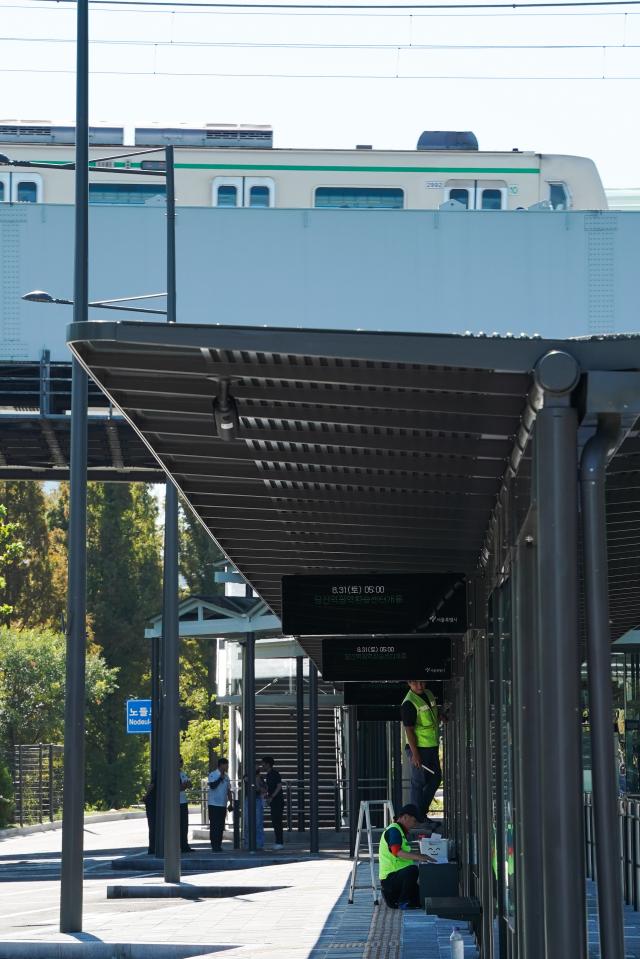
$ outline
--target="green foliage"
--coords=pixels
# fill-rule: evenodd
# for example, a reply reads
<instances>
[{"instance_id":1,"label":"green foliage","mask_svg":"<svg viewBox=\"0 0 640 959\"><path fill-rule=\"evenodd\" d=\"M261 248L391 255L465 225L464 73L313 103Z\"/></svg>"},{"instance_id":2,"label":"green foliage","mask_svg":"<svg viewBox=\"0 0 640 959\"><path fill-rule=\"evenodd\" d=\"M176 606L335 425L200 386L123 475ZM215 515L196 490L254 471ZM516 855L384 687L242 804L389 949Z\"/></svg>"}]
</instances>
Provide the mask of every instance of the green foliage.
<instances>
[{"instance_id":1,"label":"green foliage","mask_svg":"<svg viewBox=\"0 0 640 959\"><path fill-rule=\"evenodd\" d=\"M194 785L199 782L202 777L206 777L214 766L215 758L220 754L220 725L217 719L198 718L190 721L186 730L181 736L180 752L184 762L184 769ZM223 721L225 741L227 741L228 731L228 722Z\"/></svg>"},{"instance_id":2,"label":"green foliage","mask_svg":"<svg viewBox=\"0 0 640 959\"><path fill-rule=\"evenodd\" d=\"M15 745L23 743L61 742L63 737L66 648L64 636L49 629L18 629L4 626L0 631L0 737L5 751L11 754ZM117 670L109 669L100 655L90 650L87 656L87 700L91 712L107 698L116 687Z\"/></svg>"},{"instance_id":3,"label":"green foliage","mask_svg":"<svg viewBox=\"0 0 640 959\"><path fill-rule=\"evenodd\" d=\"M224 592L224 586L215 582L215 565L225 558L220 549L198 520L194 516L190 509L181 507L180 514L180 573L187 587L187 595L213 596Z\"/></svg>"},{"instance_id":4,"label":"green foliage","mask_svg":"<svg viewBox=\"0 0 640 959\"><path fill-rule=\"evenodd\" d=\"M24 548L22 543L17 539L18 527L16 523L7 521L7 509L5 505L0 504L0 616L6 618L12 613L12 607L7 601L7 581L3 573L6 568L17 562L23 553Z\"/></svg>"},{"instance_id":5,"label":"green foliage","mask_svg":"<svg viewBox=\"0 0 640 959\"><path fill-rule=\"evenodd\" d=\"M150 696L150 647L144 635L146 621L161 608L161 580L160 541L157 526L157 503L148 484L90 484L88 498L88 608L91 618L94 642L101 650L108 665L118 669L119 687L107 696L101 710L95 713L88 727L87 774L87 801L101 808L121 808L139 800L148 779L148 739L139 735L127 735L125 729L125 700Z\"/></svg>"},{"instance_id":6,"label":"green foliage","mask_svg":"<svg viewBox=\"0 0 640 959\"><path fill-rule=\"evenodd\" d=\"M54 582L46 513L46 502L41 482L14 481L0 483L0 502L5 503L8 518L21 546L5 563L6 589L6 602L12 608L11 613L5 613L3 619L6 625L10 623L27 627L45 625L59 628L64 608L64 594Z\"/></svg>"}]
</instances>

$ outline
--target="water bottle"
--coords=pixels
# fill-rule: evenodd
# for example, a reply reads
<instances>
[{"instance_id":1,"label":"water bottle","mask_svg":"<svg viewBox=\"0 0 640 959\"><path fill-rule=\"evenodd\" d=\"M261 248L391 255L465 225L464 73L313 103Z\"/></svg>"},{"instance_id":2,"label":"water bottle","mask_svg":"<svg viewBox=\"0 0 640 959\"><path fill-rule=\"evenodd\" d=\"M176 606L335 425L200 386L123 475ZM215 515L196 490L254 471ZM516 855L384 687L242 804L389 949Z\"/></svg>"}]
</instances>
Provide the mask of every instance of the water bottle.
<instances>
[{"instance_id":1,"label":"water bottle","mask_svg":"<svg viewBox=\"0 0 640 959\"><path fill-rule=\"evenodd\" d=\"M464 959L464 939L455 927L450 937L450 951L451 959Z\"/></svg>"}]
</instances>

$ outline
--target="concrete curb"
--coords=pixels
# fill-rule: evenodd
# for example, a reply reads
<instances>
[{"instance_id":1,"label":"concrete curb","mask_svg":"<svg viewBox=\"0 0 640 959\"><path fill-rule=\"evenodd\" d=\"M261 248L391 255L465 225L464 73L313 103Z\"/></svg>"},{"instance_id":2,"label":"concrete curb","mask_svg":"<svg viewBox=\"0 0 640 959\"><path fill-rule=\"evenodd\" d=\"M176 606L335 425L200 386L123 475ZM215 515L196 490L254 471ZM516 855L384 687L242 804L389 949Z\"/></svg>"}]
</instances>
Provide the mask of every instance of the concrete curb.
<instances>
[{"instance_id":1,"label":"concrete curb","mask_svg":"<svg viewBox=\"0 0 640 959\"><path fill-rule=\"evenodd\" d=\"M204 959L218 956L224 949L212 943L208 944L121 943L110 943L99 941L70 941L45 943L33 941L0 941L0 959L190 959L195 956Z\"/></svg>"},{"instance_id":2,"label":"concrete curb","mask_svg":"<svg viewBox=\"0 0 640 959\"><path fill-rule=\"evenodd\" d=\"M62 820L55 820L54 822L50 822L34 824L22 827L11 827L0 830L0 840L10 838L61 829L62 825ZM92 814L87 814L84 820L85 824L90 823L96 823L132 819L143 818L147 815L143 809L123 812L111 812ZM1 952L0 959L3 959Z\"/></svg>"},{"instance_id":3,"label":"concrete curb","mask_svg":"<svg viewBox=\"0 0 640 959\"><path fill-rule=\"evenodd\" d=\"M107 886L107 899L136 898L134 899L153 898L207 899L216 898L232 898L245 895L251 895L264 892L273 891L288 887L282 886L214 886L194 885L186 883L150 883L135 885L113 885Z\"/></svg>"}]
</instances>

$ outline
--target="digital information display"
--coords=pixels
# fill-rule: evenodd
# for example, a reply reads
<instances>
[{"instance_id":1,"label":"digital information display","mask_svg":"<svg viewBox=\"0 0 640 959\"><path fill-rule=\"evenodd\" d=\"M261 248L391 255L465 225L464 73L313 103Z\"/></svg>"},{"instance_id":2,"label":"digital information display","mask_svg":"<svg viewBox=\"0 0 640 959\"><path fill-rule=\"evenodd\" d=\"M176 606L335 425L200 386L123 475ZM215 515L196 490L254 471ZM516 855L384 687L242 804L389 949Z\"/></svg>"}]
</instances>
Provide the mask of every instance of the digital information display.
<instances>
[{"instance_id":1,"label":"digital information display","mask_svg":"<svg viewBox=\"0 0 640 959\"><path fill-rule=\"evenodd\" d=\"M361 682L371 680L403 680L423 678L427 681L449 679L451 675L451 640L446 637L425 638L417 636L400 638L391 637L382 639L326 638L322 640L322 675L324 680L339 682Z\"/></svg>"},{"instance_id":2,"label":"digital information display","mask_svg":"<svg viewBox=\"0 0 640 959\"><path fill-rule=\"evenodd\" d=\"M339 636L344 635L405 635L409 633L420 633L426 635L447 635L464 633L466 626L466 592L463 575L454 573L432 574L359 574L307 576L283 576L282 581L282 611L283 633L293 635Z\"/></svg>"},{"instance_id":3,"label":"digital information display","mask_svg":"<svg viewBox=\"0 0 640 959\"><path fill-rule=\"evenodd\" d=\"M374 681L366 682L345 682L343 695L345 705L374 706L389 705L397 708L408 692L407 681L378 682ZM429 680L429 688L439 701L442 697L442 680Z\"/></svg>"}]
</instances>

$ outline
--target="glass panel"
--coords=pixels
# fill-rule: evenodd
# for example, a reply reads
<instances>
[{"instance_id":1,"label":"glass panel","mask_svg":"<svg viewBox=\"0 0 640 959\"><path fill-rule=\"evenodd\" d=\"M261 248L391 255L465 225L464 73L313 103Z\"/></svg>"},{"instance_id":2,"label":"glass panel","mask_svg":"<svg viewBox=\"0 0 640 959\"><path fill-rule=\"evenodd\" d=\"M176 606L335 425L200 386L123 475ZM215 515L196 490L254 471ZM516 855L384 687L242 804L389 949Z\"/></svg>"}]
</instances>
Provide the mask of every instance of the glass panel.
<instances>
[{"instance_id":1,"label":"glass panel","mask_svg":"<svg viewBox=\"0 0 640 959\"><path fill-rule=\"evenodd\" d=\"M549 198L553 208L560 210L568 209L569 205L569 199L567 190L565 184L560 182L561 183L550 183L549 185L550 193Z\"/></svg>"},{"instance_id":2,"label":"glass panel","mask_svg":"<svg viewBox=\"0 0 640 959\"><path fill-rule=\"evenodd\" d=\"M123 183L109 184L101 183L89 184L89 202L93 205L115 204L120 205L159 206L165 206L166 190L166 185Z\"/></svg>"},{"instance_id":3,"label":"glass panel","mask_svg":"<svg viewBox=\"0 0 640 959\"><path fill-rule=\"evenodd\" d=\"M18 202L37 203L37 185L35 182L27 181L17 183L17 198Z\"/></svg>"},{"instance_id":4,"label":"glass panel","mask_svg":"<svg viewBox=\"0 0 640 959\"><path fill-rule=\"evenodd\" d=\"M237 187L232 185L221 185L217 187L217 207L235 207L238 205L237 200Z\"/></svg>"},{"instance_id":5,"label":"glass panel","mask_svg":"<svg viewBox=\"0 0 640 959\"><path fill-rule=\"evenodd\" d=\"M627 793L640 794L640 656L637 652L625 653L625 711L624 722L625 744L625 773Z\"/></svg>"},{"instance_id":6,"label":"glass panel","mask_svg":"<svg viewBox=\"0 0 640 959\"><path fill-rule=\"evenodd\" d=\"M502 207L502 192L498 189L483 189L482 194L481 208L484 210L500 210Z\"/></svg>"},{"instance_id":7,"label":"glass panel","mask_svg":"<svg viewBox=\"0 0 640 959\"><path fill-rule=\"evenodd\" d=\"M0 202L3 202L5 199L5 185L3 181L0 181Z\"/></svg>"},{"instance_id":8,"label":"glass panel","mask_svg":"<svg viewBox=\"0 0 640 959\"><path fill-rule=\"evenodd\" d=\"M404 191L398 188L350 187L318 187L315 192L315 208L347 208L370 209L403 209Z\"/></svg>"},{"instance_id":9,"label":"glass panel","mask_svg":"<svg viewBox=\"0 0 640 959\"><path fill-rule=\"evenodd\" d=\"M249 198L249 207L269 208L270 191L268 186L251 186Z\"/></svg>"},{"instance_id":10,"label":"glass panel","mask_svg":"<svg viewBox=\"0 0 640 959\"><path fill-rule=\"evenodd\" d=\"M449 191L449 199L454 200L462 204L467 209L469 209L469 189L455 188Z\"/></svg>"}]
</instances>

